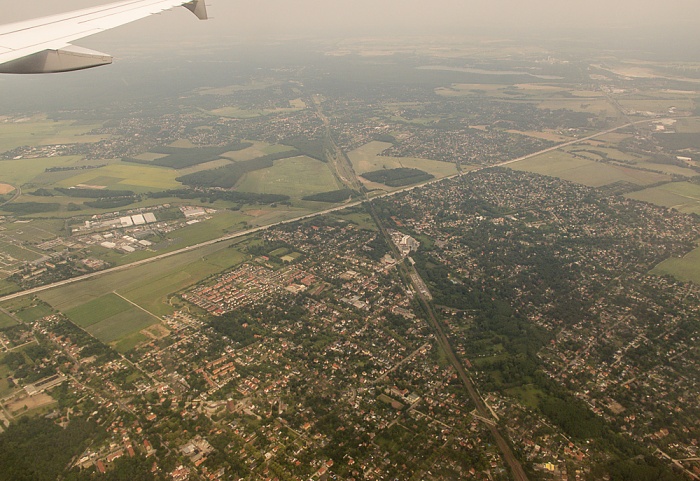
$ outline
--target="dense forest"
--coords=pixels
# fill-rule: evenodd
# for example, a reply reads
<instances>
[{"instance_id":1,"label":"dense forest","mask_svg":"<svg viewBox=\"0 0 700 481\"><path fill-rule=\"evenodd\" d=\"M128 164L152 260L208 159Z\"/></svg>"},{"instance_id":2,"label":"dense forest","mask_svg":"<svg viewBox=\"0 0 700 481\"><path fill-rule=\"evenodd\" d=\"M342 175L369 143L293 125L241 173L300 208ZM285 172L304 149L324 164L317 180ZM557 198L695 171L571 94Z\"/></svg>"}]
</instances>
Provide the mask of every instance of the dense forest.
<instances>
[{"instance_id":1,"label":"dense forest","mask_svg":"<svg viewBox=\"0 0 700 481\"><path fill-rule=\"evenodd\" d=\"M419 169L411 168L395 168L364 173L361 176L370 181L384 184L390 187L400 187L427 181L433 179L434 176Z\"/></svg>"}]
</instances>

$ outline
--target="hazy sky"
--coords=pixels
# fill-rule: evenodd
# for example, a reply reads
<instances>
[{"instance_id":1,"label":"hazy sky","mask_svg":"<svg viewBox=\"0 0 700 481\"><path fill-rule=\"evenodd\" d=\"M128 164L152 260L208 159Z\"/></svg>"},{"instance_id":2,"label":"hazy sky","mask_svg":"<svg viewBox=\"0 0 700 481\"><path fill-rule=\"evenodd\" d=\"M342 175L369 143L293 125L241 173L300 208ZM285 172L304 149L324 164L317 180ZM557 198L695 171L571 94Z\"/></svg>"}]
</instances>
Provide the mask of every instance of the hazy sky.
<instances>
[{"instance_id":1,"label":"hazy sky","mask_svg":"<svg viewBox=\"0 0 700 481\"><path fill-rule=\"evenodd\" d=\"M266 35L278 33L302 35L310 31L342 31L352 30L364 33L403 30L412 34L448 28L452 31L458 28L468 29L509 28L523 30L549 28L624 28L655 25L685 27L695 24L700 16L700 1L694 0L413 0L208 0L210 15L214 18L207 27L210 32L235 36ZM59 2L48 2L44 0L0 0L3 13L2 23L30 17L102 4L111 2L96 0L67 0ZM164 34L175 37L184 35L184 26L197 30L202 27L187 25L186 11L168 13L168 20L158 18L144 21L141 28L156 28ZM123 31L123 36L129 37L133 30Z\"/></svg>"},{"instance_id":2,"label":"hazy sky","mask_svg":"<svg viewBox=\"0 0 700 481\"><path fill-rule=\"evenodd\" d=\"M12 98L22 99L22 105L32 99L39 109L48 94L60 100L69 95L56 96L55 92L91 92L108 100L115 98L113 82L117 81L131 89L135 75L148 85L166 81L174 83L204 57L201 52L214 53L205 58L219 58L228 62L237 62L240 57L240 47L235 54L226 53L230 45L256 46L279 37L316 37L320 34L338 37L407 34L414 36L439 33L482 37L513 38L525 33L556 47L562 39L574 36L596 50L655 51L658 58L669 59L681 53L685 60L700 61L700 40L695 32L700 14L700 0L356 0L207 0L211 20L202 23L182 7L92 37L79 40L77 44L114 55L117 65L73 74L54 76L24 76L0 75L0 108ZM109 3L102 0L21 0L0 0L1 24ZM144 62L150 63L154 60L169 60L174 70L166 72L142 67ZM298 45L284 40L278 45ZM157 79L155 75L162 75L169 80ZM73 100L66 100L66 105L73 105Z\"/></svg>"}]
</instances>

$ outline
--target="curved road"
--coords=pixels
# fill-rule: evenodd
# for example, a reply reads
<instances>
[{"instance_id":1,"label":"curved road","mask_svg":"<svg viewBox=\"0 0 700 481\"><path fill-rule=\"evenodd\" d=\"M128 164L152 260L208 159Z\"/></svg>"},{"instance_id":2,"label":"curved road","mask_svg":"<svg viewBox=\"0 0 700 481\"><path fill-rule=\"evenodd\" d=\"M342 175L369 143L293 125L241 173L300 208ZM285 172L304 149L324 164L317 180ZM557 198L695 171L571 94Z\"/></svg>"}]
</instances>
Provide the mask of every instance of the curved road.
<instances>
[{"instance_id":1,"label":"curved road","mask_svg":"<svg viewBox=\"0 0 700 481\"><path fill-rule=\"evenodd\" d=\"M0 207L1 207L14 201L21 196L22 193L21 186L11 186L15 188L15 193L12 198L1 204L0 203ZM7 184L10 185L12 184Z\"/></svg>"}]
</instances>

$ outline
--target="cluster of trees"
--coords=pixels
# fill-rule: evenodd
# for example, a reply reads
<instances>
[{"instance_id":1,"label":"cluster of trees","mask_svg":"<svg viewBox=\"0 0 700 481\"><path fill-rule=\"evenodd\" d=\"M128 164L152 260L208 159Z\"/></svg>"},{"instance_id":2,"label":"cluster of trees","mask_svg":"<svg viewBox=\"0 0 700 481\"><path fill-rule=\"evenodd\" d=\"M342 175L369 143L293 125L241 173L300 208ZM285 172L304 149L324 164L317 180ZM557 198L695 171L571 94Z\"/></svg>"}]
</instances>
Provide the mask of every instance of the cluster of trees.
<instances>
[{"instance_id":1,"label":"cluster of trees","mask_svg":"<svg viewBox=\"0 0 700 481\"><path fill-rule=\"evenodd\" d=\"M72 197L102 199L112 198L131 197L135 195L134 191L126 190L94 189L86 188L64 188L58 187L53 189L66 196Z\"/></svg>"},{"instance_id":2,"label":"cluster of trees","mask_svg":"<svg viewBox=\"0 0 700 481\"><path fill-rule=\"evenodd\" d=\"M662 146L665 151L679 151L689 149L700 149L700 137L695 133L665 133L661 134L655 134L654 139Z\"/></svg>"},{"instance_id":3,"label":"cluster of trees","mask_svg":"<svg viewBox=\"0 0 700 481\"><path fill-rule=\"evenodd\" d=\"M362 177L372 182L376 182L384 184L391 187L399 187L427 181L433 179L433 175L419 169L411 168L396 168L369 172L362 174Z\"/></svg>"},{"instance_id":4,"label":"cluster of trees","mask_svg":"<svg viewBox=\"0 0 700 481\"><path fill-rule=\"evenodd\" d=\"M236 343L237 347L244 347L255 342L255 334L260 330L257 322L247 313L237 310L212 319L209 323L210 327L219 334L228 338L232 341Z\"/></svg>"},{"instance_id":5,"label":"cluster of trees","mask_svg":"<svg viewBox=\"0 0 700 481\"><path fill-rule=\"evenodd\" d=\"M228 191L213 189L176 189L151 193L147 195L152 198L156 198L176 197L182 199L198 199L205 203L212 203L218 200L241 203L242 204L264 204L281 203L289 201L290 197L285 195L273 194L264 194Z\"/></svg>"},{"instance_id":6,"label":"cluster of trees","mask_svg":"<svg viewBox=\"0 0 700 481\"><path fill-rule=\"evenodd\" d=\"M55 212L60 210L60 204L56 203L21 202L19 203L13 203L7 204L2 207L2 211L10 212L17 215L28 215L42 213Z\"/></svg>"},{"instance_id":7,"label":"cluster of trees","mask_svg":"<svg viewBox=\"0 0 700 481\"><path fill-rule=\"evenodd\" d=\"M18 481L54 481L61 478L65 473L66 467L74 456L79 454L92 442L98 442L107 435L95 422L79 417L73 417L67 427L61 428L52 421L42 417L32 418L25 417L10 425L4 433L0 434L0 472L3 479Z\"/></svg>"}]
</instances>

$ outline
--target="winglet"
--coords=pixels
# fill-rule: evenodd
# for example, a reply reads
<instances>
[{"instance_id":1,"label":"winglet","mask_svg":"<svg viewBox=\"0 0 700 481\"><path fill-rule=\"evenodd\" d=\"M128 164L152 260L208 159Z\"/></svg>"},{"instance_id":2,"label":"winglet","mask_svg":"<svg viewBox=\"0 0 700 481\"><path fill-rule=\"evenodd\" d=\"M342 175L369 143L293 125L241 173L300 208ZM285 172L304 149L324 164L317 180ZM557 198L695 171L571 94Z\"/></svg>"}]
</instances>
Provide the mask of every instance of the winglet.
<instances>
[{"instance_id":1,"label":"winglet","mask_svg":"<svg viewBox=\"0 0 700 481\"><path fill-rule=\"evenodd\" d=\"M201 20L206 20L208 17L205 2L205 0L194 0L183 5L192 12Z\"/></svg>"}]
</instances>

